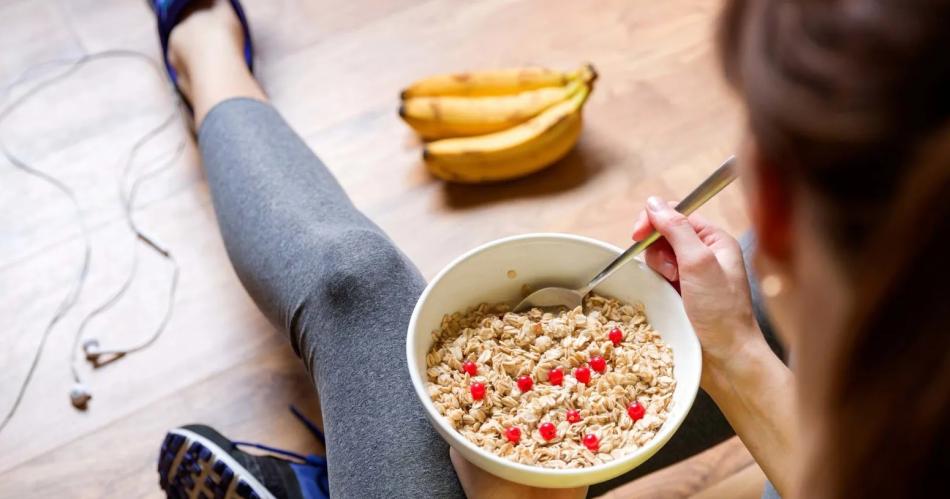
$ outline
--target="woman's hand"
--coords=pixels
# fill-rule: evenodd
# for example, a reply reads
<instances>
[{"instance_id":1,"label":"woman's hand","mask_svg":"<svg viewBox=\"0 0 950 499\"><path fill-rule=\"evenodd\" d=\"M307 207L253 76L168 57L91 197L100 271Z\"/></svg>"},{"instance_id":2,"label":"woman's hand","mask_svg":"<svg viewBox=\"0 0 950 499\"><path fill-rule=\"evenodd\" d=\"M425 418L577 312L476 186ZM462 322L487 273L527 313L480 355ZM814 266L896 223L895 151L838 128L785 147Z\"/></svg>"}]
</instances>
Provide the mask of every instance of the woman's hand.
<instances>
[{"instance_id":1,"label":"woman's hand","mask_svg":"<svg viewBox=\"0 0 950 499\"><path fill-rule=\"evenodd\" d=\"M495 499L534 499L581 499L585 497L587 492L587 487L567 489L547 489L530 487L505 480L489 473L468 462L453 449L450 449L450 457L466 496L470 499L490 498Z\"/></svg>"},{"instance_id":2,"label":"woman's hand","mask_svg":"<svg viewBox=\"0 0 950 499\"><path fill-rule=\"evenodd\" d=\"M797 427L794 418L794 377L769 348L755 321L748 282L738 241L694 214L687 218L659 199L651 196L647 209L635 226L634 239L644 239L654 227L666 239L655 242L645 253L648 265L679 286L687 314L701 342L703 353L702 386L710 394L768 477L780 492L789 490L793 465L792 456L796 455Z\"/></svg>"},{"instance_id":3,"label":"woman's hand","mask_svg":"<svg viewBox=\"0 0 950 499\"><path fill-rule=\"evenodd\" d=\"M719 381L720 370L751 345L759 347L766 344L754 318L749 287L740 246L734 238L696 215L686 217L673 209L672 204L651 196L648 201L646 210L637 221L633 236L635 240L644 240L655 228L664 238L649 246L645 255L646 264L679 287L687 314L701 342L705 364L709 369L703 369L703 386L708 389L711 382Z\"/></svg>"}]
</instances>

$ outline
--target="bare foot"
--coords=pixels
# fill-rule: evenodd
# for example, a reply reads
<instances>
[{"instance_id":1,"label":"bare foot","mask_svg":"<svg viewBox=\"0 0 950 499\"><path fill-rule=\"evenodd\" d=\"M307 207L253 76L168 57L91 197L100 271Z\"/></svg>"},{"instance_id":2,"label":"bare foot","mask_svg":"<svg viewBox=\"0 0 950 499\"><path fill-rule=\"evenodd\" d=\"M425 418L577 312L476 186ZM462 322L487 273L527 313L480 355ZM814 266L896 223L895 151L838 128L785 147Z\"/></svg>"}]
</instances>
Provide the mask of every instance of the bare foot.
<instances>
[{"instance_id":1,"label":"bare foot","mask_svg":"<svg viewBox=\"0 0 950 499\"><path fill-rule=\"evenodd\" d=\"M204 0L194 3L187 8L178 24L173 28L169 38L169 61L178 74L178 85L184 95L193 101L193 78L200 77L203 70L222 65L245 67L243 29L233 8L227 0Z\"/></svg>"}]
</instances>

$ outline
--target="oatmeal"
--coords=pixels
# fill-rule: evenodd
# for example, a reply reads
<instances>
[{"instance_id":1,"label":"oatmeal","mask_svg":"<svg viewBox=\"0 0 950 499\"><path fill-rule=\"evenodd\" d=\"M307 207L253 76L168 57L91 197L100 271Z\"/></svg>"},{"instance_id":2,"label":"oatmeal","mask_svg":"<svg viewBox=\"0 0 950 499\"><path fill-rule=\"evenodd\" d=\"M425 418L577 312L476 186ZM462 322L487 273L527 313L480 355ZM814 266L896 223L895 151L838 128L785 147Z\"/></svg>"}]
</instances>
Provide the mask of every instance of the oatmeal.
<instances>
[{"instance_id":1,"label":"oatmeal","mask_svg":"<svg viewBox=\"0 0 950 499\"><path fill-rule=\"evenodd\" d=\"M649 442L665 421L675 386L672 352L648 322L642 305L632 306L612 299L590 294L582 307L557 313L542 313L538 308L525 313L511 313L506 305L483 305L444 317L440 329L433 332L434 343L426 357L427 391L438 411L466 438L486 450L516 462L551 468L582 468L616 459Z\"/></svg>"}]
</instances>

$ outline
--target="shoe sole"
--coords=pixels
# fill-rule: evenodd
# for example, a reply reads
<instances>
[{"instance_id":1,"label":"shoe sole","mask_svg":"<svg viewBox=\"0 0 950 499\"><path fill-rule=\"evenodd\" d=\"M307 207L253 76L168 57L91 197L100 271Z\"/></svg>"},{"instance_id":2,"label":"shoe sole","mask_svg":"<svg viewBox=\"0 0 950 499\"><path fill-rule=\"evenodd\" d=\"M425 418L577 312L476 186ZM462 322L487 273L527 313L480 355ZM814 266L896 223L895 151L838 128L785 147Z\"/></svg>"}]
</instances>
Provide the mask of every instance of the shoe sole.
<instances>
[{"instance_id":1,"label":"shoe sole","mask_svg":"<svg viewBox=\"0 0 950 499\"><path fill-rule=\"evenodd\" d=\"M208 439L194 432L179 428L168 432L162 445L158 462L158 470L160 477L160 485L168 498L209 499L275 499L273 495L246 469L233 458L223 449Z\"/></svg>"}]
</instances>

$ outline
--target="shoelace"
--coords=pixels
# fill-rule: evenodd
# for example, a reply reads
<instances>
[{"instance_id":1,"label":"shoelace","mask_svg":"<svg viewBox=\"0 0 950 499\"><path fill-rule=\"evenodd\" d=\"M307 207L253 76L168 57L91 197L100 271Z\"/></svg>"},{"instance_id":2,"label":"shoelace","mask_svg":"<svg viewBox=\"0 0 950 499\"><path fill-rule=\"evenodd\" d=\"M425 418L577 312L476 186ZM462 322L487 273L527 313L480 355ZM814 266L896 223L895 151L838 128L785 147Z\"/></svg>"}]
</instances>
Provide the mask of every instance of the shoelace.
<instances>
[{"instance_id":1,"label":"shoelace","mask_svg":"<svg viewBox=\"0 0 950 499\"><path fill-rule=\"evenodd\" d=\"M293 458L299 461L299 464L306 464L312 466L316 469L317 485L327 497L329 496L328 483L328 471L326 458L320 455L312 454L306 456L293 452L253 442L239 441L233 441L232 444L236 447L240 446L251 447L275 454ZM289 409L292 413L314 436L321 444L325 444L325 435L316 425L299 411L294 405L290 405Z\"/></svg>"}]
</instances>

